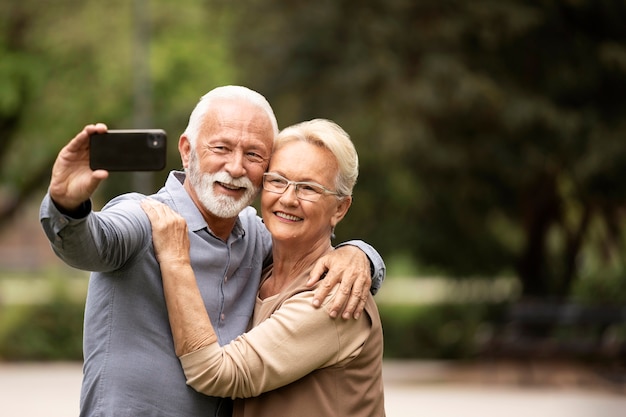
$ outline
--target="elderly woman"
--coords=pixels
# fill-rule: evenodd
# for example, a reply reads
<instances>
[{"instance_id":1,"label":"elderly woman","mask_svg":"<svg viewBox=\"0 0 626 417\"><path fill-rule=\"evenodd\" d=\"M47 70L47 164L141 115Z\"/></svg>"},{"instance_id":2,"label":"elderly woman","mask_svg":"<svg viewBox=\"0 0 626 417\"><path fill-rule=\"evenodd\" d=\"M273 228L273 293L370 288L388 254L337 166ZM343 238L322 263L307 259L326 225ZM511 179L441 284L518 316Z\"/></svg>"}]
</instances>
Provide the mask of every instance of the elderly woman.
<instances>
[{"instance_id":1,"label":"elderly woman","mask_svg":"<svg viewBox=\"0 0 626 417\"><path fill-rule=\"evenodd\" d=\"M264 174L261 202L262 217L273 238L273 265L264 271L249 331L226 346L220 347L213 327L203 305L189 261L187 232L184 220L165 206L147 200L143 205L152 223L154 247L161 267L168 310L176 350L190 386L207 395L237 398L233 416L275 417L282 416L384 416L382 369L383 338L380 318L371 294L366 294L364 314L353 320L332 319L324 308L315 310L311 304L314 289L306 286L308 273L317 259L332 250L331 239L334 229L347 213L352 201L352 190L358 176L358 156L346 132L333 122L317 119L286 128L277 137L268 172ZM324 305L329 305L338 287L326 299Z\"/></svg>"}]
</instances>

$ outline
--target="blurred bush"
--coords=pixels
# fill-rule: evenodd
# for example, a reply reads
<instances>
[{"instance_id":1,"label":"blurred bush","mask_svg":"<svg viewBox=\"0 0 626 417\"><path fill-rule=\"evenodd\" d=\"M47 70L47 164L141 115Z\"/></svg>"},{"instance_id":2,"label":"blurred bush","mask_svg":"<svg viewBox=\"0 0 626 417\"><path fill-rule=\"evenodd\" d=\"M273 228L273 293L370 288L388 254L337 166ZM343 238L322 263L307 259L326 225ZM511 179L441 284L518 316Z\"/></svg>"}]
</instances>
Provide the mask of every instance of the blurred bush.
<instances>
[{"instance_id":1,"label":"blurred bush","mask_svg":"<svg viewBox=\"0 0 626 417\"><path fill-rule=\"evenodd\" d=\"M48 303L27 305L9 305L0 307L0 359L5 360L82 360L82 335L83 305L68 301L63 297L57 297Z\"/></svg>"},{"instance_id":2,"label":"blurred bush","mask_svg":"<svg viewBox=\"0 0 626 417\"><path fill-rule=\"evenodd\" d=\"M516 297L496 302L486 302L479 297L473 301L470 297L426 303L399 303L389 302L382 296L377 296L385 340L385 358L413 359L426 359L459 360L475 358L486 340L490 339L501 323L510 304L515 302ZM48 292L42 283L29 286L33 302L8 303L6 297L0 305L0 360L12 361L27 360L82 360L82 337L84 306L84 295L73 294L70 290L78 287L77 280L61 279L56 274L41 279L53 288ZM579 282L575 289L576 301L584 303L603 301L622 301L623 289L619 284L620 277L605 280L593 279ZM623 340L623 328L618 336ZM406 291L415 291L412 287Z\"/></svg>"},{"instance_id":3,"label":"blurred bush","mask_svg":"<svg viewBox=\"0 0 626 417\"><path fill-rule=\"evenodd\" d=\"M490 328L489 321L496 316L498 308L491 305L439 305L381 305L380 309L385 339L385 357L390 358L464 359L474 356L478 340L485 330ZM59 296L47 303L27 305L10 305L0 306L0 360L18 361L27 360L82 360L82 335L83 305Z\"/></svg>"},{"instance_id":4,"label":"blurred bush","mask_svg":"<svg viewBox=\"0 0 626 417\"><path fill-rule=\"evenodd\" d=\"M414 305L403 304L399 305L387 304L379 305L379 309L383 326L385 345L384 357L389 358L412 358L435 359L468 359L474 357L478 352L484 339L490 336L493 326L505 307L504 304L483 304L469 303L465 304L447 303L440 304Z\"/></svg>"},{"instance_id":5,"label":"blurred bush","mask_svg":"<svg viewBox=\"0 0 626 417\"><path fill-rule=\"evenodd\" d=\"M1 282L4 296L0 301L0 360L27 360L31 361L46 360L82 360L82 336L84 305L84 295L86 280L78 275L61 270L51 269L34 275L24 274L3 275Z\"/></svg>"},{"instance_id":6,"label":"blurred bush","mask_svg":"<svg viewBox=\"0 0 626 417\"><path fill-rule=\"evenodd\" d=\"M622 268L617 269L607 268L605 270L592 274L585 274L575 281L572 290L571 298L583 304L599 304L621 306L626 305L626 284L625 286L626 269Z\"/></svg>"}]
</instances>

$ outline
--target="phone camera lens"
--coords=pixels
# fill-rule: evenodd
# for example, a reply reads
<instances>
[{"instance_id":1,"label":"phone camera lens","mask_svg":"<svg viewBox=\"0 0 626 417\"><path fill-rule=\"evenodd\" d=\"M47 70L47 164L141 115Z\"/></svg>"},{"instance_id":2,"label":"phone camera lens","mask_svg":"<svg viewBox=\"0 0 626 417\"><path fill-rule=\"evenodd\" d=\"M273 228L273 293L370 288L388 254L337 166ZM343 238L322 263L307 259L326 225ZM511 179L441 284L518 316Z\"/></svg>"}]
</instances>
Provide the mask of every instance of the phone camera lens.
<instances>
[{"instance_id":1,"label":"phone camera lens","mask_svg":"<svg viewBox=\"0 0 626 417\"><path fill-rule=\"evenodd\" d=\"M162 139L160 136L155 134L152 134L148 136L148 146L155 149L158 148L162 147L163 143Z\"/></svg>"}]
</instances>

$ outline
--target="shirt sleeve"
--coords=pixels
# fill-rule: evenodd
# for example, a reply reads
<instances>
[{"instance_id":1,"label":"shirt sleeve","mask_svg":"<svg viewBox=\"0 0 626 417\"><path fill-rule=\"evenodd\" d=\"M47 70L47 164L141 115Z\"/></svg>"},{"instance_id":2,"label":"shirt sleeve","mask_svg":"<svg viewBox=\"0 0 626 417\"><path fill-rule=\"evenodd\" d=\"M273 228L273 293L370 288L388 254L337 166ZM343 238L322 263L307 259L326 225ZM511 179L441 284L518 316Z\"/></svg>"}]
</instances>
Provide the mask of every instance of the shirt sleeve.
<instances>
[{"instance_id":1,"label":"shirt sleeve","mask_svg":"<svg viewBox=\"0 0 626 417\"><path fill-rule=\"evenodd\" d=\"M364 252L370 261L372 283L370 291L374 296L382 286L383 283L386 276L386 266L380 254L372 246L361 240L351 240L337 245L337 247L348 245L355 246Z\"/></svg>"},{"instance_id":2,"label":"shirt sleeve","mask_svg":"<svg viewBox=\"0 0 626 417\"><path fill-rule=\"evenodd\" d=\"M149 245L151 241L151 234L150 223L138 203L138 199L122 199L112 200L102 212L94 213L88 204L89 211L82 216L75 218L61 213L48 194L43 199L40 209L40 221L55 253L70 266L80 269L94 271L111 271L117 269L126 263L128 259Z\"/></svg>"},{"instance_id":3,"label":"shirt sleeve","mask_svg":"<svg viewBox=\"0 0 626 417\"><path fill-rule=\"evenodd\" d=\"M221 347L216 343L180 357L188 384L196 390L207 395L236 398L252 397L288 384L299 379L317 369L343 363L357 356L369 334L371 323L366 313L357 320L330 319L327 308L314 309L311 305L313 294L312 290L298 294L285 301L273 315L254 328L227 345ZM324 305L327 306L332 297L327 297Z\"/></svg>"}]
</instances>

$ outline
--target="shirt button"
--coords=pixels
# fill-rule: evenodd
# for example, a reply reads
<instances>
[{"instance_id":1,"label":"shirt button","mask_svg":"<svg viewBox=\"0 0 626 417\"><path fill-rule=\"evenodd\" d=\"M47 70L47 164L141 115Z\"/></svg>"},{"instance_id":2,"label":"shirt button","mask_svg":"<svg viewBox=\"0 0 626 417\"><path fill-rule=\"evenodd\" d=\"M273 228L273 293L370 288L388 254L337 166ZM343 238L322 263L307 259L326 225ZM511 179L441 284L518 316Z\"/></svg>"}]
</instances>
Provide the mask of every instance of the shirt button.
<instances>
[{"instance_id":1,"label":"shirt button","mask_svg":"<svg viewBox=\"0 0 626 417\"><path fill-rule=\"evenodd\" d=\"M225 319L225 315L222 313L220 317L221 321L224 321Z\"/></svg>"}]
</instances>

